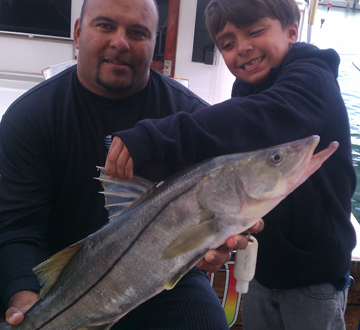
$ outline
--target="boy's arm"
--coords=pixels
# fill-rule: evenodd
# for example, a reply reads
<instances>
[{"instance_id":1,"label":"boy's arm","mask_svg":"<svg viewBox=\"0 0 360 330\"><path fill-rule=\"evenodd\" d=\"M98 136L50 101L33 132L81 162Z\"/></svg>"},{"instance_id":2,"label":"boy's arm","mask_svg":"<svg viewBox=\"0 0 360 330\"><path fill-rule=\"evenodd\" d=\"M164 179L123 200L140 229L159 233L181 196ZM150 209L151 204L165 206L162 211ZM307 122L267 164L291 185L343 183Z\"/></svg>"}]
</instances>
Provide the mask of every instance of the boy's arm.
<instances>
[{"instance_id":1,"label":"boy's arm","mask_svg":"<svg viewBox=\"0 0 360 330\"><path fill-rule=\"evenodd\" d=\"M146 119L138 122L134 128L112 134L121 139L130 153L135 169L145 164L156 165L164 163L172 163L183 166L189 166L206 159L221 155L258 149L280 144L321 132L326 124L326 118L335 114L340 105L341 95L333 73L318 66L318 60L305 59L292 65L288 65L276 79L276 83L260 93L243 97L237 97L190 114L183 111L162 119ZM336 106L328 102L330 95L334 99L338 99ZM312 65L311 61L317 64Z\"/></svg>"}]
</instances>

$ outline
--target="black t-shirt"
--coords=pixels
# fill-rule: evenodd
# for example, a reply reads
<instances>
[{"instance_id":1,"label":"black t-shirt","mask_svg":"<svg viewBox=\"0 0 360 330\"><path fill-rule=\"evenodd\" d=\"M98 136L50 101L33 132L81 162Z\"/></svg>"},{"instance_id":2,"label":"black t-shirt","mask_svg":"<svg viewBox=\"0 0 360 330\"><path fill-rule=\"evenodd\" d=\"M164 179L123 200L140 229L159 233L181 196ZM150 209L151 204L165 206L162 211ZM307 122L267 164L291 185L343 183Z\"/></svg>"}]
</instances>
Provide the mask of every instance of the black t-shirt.
<instances>
[{"instance_id":1,"label":"black t-shirt","mask_svg":"<svg viewBox=\"0 0 360 330\"><path fill-rule=\"evenodd\" d=\"M20 290L39 290L39 285L31 269L51 255L94 232L108 221L103 195L98 193L102 188L98 180L92 178L99 176L96 166L104 166L107 152L113 132L133 127L142 118L161 118L182 110L190 112L207 107L207 103L179 83L152 70L148 84L142 91L123 99L108 99L97 95L84 88L79 81L74 66L35 87L16 100L9 108L3 117L0 126L0 293L2 304L5 304L11 295ZM179 165L162 164L158 166L143 166L134 173L153 181L160 181L172 173L180 169Z\"/></svg>"}]
</instances>

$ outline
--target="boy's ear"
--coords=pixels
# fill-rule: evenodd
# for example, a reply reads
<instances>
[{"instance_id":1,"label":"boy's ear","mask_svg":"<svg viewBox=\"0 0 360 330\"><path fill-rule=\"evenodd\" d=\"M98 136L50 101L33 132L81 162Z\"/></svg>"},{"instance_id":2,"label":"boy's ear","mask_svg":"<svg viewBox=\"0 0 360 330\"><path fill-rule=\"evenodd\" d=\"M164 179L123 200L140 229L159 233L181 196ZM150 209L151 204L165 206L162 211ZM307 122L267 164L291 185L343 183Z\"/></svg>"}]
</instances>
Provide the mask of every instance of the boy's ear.
<instances>
[{"instance_id":1,"label":"boy's ear","mask_svg":"<svg viewBox=\"0 0 360 330\"><path fill-rule=\"evenodd\" d=\"M288 27L288 35L290 44L295 44L297 42L298 36L298 23L294 23Z\"/></svg>"}]
</instances>

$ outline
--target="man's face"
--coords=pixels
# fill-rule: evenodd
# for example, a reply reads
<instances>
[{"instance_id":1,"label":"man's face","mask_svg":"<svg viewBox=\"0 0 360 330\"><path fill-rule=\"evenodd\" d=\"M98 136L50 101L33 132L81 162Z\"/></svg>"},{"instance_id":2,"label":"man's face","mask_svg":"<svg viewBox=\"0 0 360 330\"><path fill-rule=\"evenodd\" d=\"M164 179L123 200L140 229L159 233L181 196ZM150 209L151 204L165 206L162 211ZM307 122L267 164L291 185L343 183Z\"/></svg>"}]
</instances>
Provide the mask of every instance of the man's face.
<instances>
[{"instance_id":1,"label":"man's face","mask_svg":"<svg viewBox=\"0 0 360 330\"><path fill-rule=\"evenodd\" d=\"M78 76L81 83L88 89L96 94L110 98L121 98L137 92L146 86L149 76L149 71L156 40L157 11L153 0L87 0L82 23L78 19L75 24L75 47L79 49L78 60Z\"/></svg>"},{"instance_id":2,"label":"man's face","mask_svg":"<svg viewBox=\"0 0 360 330\"><path fill-rule=\"evenodd\" d=\"M229 22L225 25L224 29L215 36L220 50L223 56L225 62L232 74L241 80L253 84L257 84L262 82L268 77L270 69L279 65L292 46L297 40L298 25L295 24L283 29L279 21L268 18L264 18L246 28L238 28Z\"/></svg>"}]
</instances>

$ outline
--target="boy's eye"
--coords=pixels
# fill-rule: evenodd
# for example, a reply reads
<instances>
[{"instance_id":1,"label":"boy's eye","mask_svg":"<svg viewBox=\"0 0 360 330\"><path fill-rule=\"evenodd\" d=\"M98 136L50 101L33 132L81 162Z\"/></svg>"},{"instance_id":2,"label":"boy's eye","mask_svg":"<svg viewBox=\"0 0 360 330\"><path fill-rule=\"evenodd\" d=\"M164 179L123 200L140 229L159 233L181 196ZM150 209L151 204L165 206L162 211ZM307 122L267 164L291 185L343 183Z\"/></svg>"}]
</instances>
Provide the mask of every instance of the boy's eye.
<instances>
[{"instance_id":1,"label":"boy's eye","mask_svg":"<svg viewBox=\"0 0 360 330\"><path fill-rule=\"evenodd\" d=\"M231 49L234 44L234 42L232 41L230 42L226 42L221 45L220 46L221 50L227 50Z\"/></svg>"},{"instance_id":2,"label":"boy's eye","mask_svg":"<svg viewBox=\"0 0 360 330\"><path fill-rule=\"evenodd\" d=\"M263 29L256 30L249 33L250 36L256 36L262 34L265 30L265 28L261 28Z\"/></svg>"}]
</instances>

